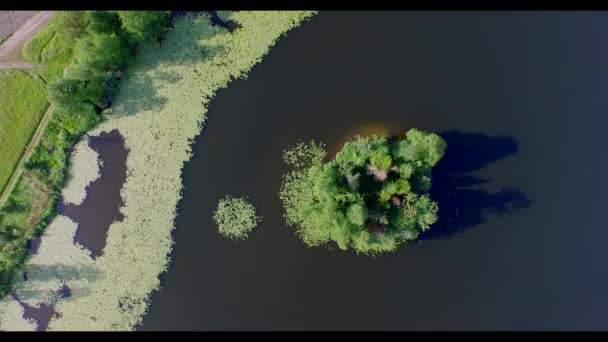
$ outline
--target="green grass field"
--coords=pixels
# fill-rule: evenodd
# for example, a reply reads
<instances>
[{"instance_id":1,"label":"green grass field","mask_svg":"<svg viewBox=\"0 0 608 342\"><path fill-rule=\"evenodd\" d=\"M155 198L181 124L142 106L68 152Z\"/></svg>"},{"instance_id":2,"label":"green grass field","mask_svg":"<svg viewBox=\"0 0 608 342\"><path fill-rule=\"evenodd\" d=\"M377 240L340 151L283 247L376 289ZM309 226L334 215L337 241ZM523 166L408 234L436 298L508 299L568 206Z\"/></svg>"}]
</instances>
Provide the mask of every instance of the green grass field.
<instances>
[{"instance_id":1,"label":"green grass field","mask_svg":"<svg viewBox=\"0 0 608 342\"><path fill-rule=\"evenodd\" d=\"M3 190L32 135L36 129L40 120L48 107L46 96L46 83L35 75L33 76L24 71L10 70L0 70L0 190Z\"/></svg>"}]
</instances>

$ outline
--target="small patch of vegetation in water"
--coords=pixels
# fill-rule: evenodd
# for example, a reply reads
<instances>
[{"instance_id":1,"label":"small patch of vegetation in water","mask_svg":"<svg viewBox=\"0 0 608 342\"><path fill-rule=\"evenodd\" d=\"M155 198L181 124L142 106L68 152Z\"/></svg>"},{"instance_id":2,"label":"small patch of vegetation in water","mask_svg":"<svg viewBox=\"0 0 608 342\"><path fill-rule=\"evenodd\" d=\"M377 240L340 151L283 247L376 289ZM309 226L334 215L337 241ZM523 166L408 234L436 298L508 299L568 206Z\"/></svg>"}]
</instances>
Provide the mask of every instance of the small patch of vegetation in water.
<instances>
[{"instance_id":1,"label":"small patch of vegetation in water","mask_svg":"<svg viewBox=\"0 0 608 342\"><path fill-rule=\"evenodd\" d=\"M213 219L217 225L221 235L234 240L241 240L246 239L249 232L259 224L261 217L257 216L255 206L249 202L247 198L234 198L230 196L227 196L220 200L217 208L213 215Z\"/></svg>"},{"instance_id":2,"label":"small patch of vegetation in water","mask_svg":"<svg viewBox=\"0 0 608 342\"><path fill-rule=\"evenodd\" d=\"M318 246L333 240L342 249L352 248L358 253L371 255L394 251L400 243L416 239L421 231L427 230L437 220L438 206L428 195L431 185L430 170L443 156L446 146L442 138L437 135L411 129L403 138L389 138L382 136L360 137L346 143L335 159L325 164L321 162L325 154L316 143L300 144L284 152L284 159L294 170L285 175L280 193L286 212L286 223L297 227L299 235L308 246Z\"/></svg>"}]
</instances>

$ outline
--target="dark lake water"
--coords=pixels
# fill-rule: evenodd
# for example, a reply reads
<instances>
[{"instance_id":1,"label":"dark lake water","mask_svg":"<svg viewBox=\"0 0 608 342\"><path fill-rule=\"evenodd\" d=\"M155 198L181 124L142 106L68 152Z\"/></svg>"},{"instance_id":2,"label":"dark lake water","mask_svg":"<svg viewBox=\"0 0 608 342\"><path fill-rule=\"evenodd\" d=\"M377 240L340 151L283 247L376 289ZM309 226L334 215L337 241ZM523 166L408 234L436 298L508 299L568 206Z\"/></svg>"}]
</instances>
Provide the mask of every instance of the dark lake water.
<instances>
[{"instance_id":1,"label":"dark lake water","mask_svg":"<svg viewBox=\"0 0 608 342\"><path fill-rule=\"evenodd\" d=\"M608 164L604 155L606 118L608 111L608 13L577 12L447 13L324 12L283 38L247 80L236 80L213 100L206 124L194 147L194 156L183 172L185 188L174 235L176 243L169 271L161 276L162 289L151 296L151 308L139 330L329 330L588 329L608 329L608 216L603 197L607 189ZM441 221L417 243L402 246L396 253L374 258L336 250L306 247L284 223L282 206L277 194L286 168L282 161L282 150L300 139L320 139L332 148L354 132L407 130L410 126L439 133L449 142L446 157L434 171L433 197L439 201ZM220 237L211 217L219 199L226 195L250 196L264 218L247 240L236 243Z\"/></svg>"}]
</instances>

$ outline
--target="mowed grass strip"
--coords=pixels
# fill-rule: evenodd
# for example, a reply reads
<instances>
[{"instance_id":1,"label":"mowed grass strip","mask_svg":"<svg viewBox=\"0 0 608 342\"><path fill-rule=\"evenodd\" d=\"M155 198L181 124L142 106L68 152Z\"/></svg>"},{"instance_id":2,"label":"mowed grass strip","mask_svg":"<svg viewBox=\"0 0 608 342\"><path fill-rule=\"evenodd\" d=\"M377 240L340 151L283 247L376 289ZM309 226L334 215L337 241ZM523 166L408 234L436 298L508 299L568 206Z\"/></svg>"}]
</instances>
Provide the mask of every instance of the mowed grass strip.
<instances>
[{"instance_id":1,"label":"mowed grass strip","mask_svg":"<svg viewBox=\"0 0 608 342\"><path fill-rule=\"evenodd\" d=\"M36 129L48 106L46 95L46 85L44 81L23 71L15 70L0 70L0 191L3 191L20 158Z\"/></svg>"},{"instance_id":2,"label":"mowed grass strip","mask_svg":"<svg viewBox=\"0 0 608 342\"><path fill-rule=\"evenodd\" d=\"M16 168L21 156L35 131L48 106L46 88L48 83L60 76L72 57L72 46L57 33L57 19L53 18L46 27L39 32L22 47L22 56L24 60L33 64L43 64L44 66L40 68L24 70L0 70L0 193L4 190L11 175Z\"/></svg>"}]
</instances>

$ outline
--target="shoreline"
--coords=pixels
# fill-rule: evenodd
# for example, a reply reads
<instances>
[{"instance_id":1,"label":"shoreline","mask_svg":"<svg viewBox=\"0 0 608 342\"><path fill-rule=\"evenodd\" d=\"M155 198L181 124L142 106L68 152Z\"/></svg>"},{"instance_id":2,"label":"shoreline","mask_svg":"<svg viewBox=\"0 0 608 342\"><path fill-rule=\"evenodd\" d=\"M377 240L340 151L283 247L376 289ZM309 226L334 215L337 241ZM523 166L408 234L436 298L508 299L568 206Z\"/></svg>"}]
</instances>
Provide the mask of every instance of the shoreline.
<instances>
[{"instance_id":1,"label":"shoreline","mask_svg":"<svg viewBox=\"0 0 608 342\"><path fill-rule=\"evenodd\" d=\"M182 188L182 170L185 162L191 158L193 141L201 132L209 102L218 89L226 87L233 79L244 77L253 66L260 62L277 40L287 32L312 16L314 12L235 12L228 17L243 27L231 33L224 28L212 24L208 15L188 16L179 19L160 47L150 44L145 46L124 81L110 113L89 135L94 136L117 129L125 139L125 148L130 151L126 161L127 179L120 191L124 201L122 221L114 221L109 227L104 254L96 259L79 247L70 242L69 257L79 262L74 269L60 270L61 279L52 279L40 285L55 288L67 282L73 294L68 298L58 298L47 292L40 298L31 300L40 303L56 302L55 310L62 316L50 320L49 330L132 330L141 323L149 305L149 295L160 288L159 276L168 269L173 242L172 233ZM60 214L53 222L47 236L56 231L62 238L77 230L77 224ZM83 270L89 277L70 279L69 275ZM51 251L67 242L58 238L56 246L47 246ZM14 325L25 326L27 320L18 318ZM142 94L143 85L150 86L152 93ZM0 322L0 328L5 329L4 322ZM45 249L44 240L40 248Z\"/></svg>"}]
</instances>

